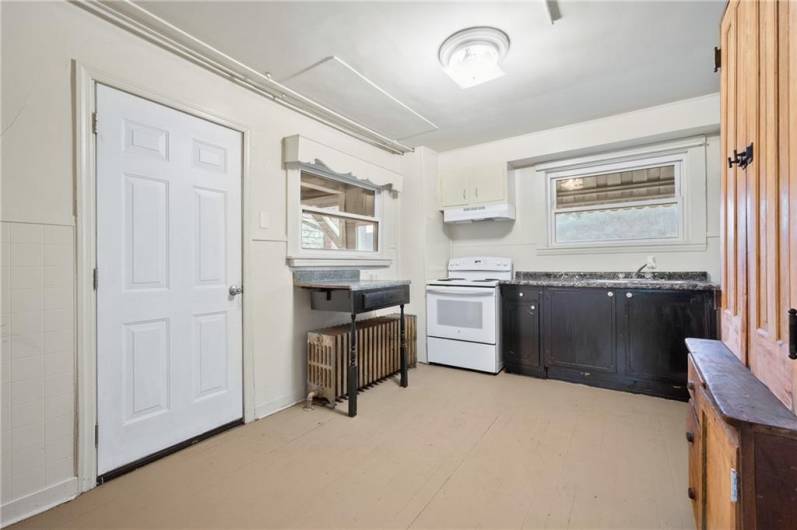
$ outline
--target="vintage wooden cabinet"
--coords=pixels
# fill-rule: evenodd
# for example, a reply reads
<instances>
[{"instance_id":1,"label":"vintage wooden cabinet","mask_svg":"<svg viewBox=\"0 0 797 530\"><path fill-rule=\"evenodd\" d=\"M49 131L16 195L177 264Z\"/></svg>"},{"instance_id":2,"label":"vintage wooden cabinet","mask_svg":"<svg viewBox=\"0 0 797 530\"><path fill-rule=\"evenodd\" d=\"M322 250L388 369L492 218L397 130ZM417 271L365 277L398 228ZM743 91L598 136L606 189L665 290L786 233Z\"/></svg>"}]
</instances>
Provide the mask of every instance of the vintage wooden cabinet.
<instances>
[{"instance_id":1,"label":"vintage wooden cabinet","mask_svg":"<svg viewBox=\"0 0 797 530\"><path fill-rule=\"evenodd\" d=\"M797 417L719 341L695 339L687 339L690 353L688 383L690 403L686 424L686 439L689 446L689 481L687 493L692 502L697 530L731 530L738 529L775 530L793 530L797 525Z\"/></svg>"},{"instance_id":2,"label":"vintage wooden cabinet","mask_svg":"<svg viewBox=\"0 0 797 530\"><path fill-rule=\"evenodd\" d=\"M797 410L794 394L797 387L797 369L788 354L797 339L789 336L789 310L797 307L797 155L797 2L733 0L728 3L721 25L721 126L723 159L727 161L721 179L722 269L721 338L727 347L788 407Z\"/></svg>"}]
</instances>

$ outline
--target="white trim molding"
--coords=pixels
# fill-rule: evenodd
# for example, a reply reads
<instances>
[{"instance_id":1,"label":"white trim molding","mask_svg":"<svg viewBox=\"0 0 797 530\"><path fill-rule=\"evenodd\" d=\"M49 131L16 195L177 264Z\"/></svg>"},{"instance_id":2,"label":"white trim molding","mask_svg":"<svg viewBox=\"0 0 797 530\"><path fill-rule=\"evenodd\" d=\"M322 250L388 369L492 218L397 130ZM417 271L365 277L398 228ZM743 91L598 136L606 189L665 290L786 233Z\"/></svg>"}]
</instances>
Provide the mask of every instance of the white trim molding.
<instances>
[{"instance_id":1,"label":"white trim molding","mask_svg":"<svg viewBox=\"0 0 797 530\"><path fill-rule=\"evenodd\" d=\"M545 179L547 245L536 250L539 255L672 251L701 251L706 249L707 227L705 212L707 186L706 137L700 136L680 140L607 153L539 164L533 168ZM554 224L554 216L557 212L640 206L651 204L675 204L678 209L678 236L664 238L563 242L557 241ZM632 201L595 206L556 208L554 186L556 180L651 167L673 164L675 173L675 193L673 198Z\"/></svg>"},{"instance_id":2,"label":"white trim molding","mask_svg":"<svg viewBox=\"0 0 797 530\"><path fill-rule=\"evenodd\" d=\"M386 229L385 225L394 222L394 218L387 213L386 196L395 197L401 192L403 185L402 175L383 167L303 136L295 135L283 139L283 164L286 171L287 261L288 265L295 268L314 267L340 267L344 268L375 267L390 267L393 261L394 243L386 241L385 235L394 233L393 226ZM377 248L375 252L339 250L311 250L302 248L301 241L302 220L301 189L301 175L302 171L372 190L376 193L375 214L373 218L362 218L376 222L378 227ZM358 217L346 213L346 217Z\"/></svg>"},{"instance_id":3,"label":"white trim molding","mask_svg":"<svg viewBox=\"0 0 797 530\"><path fill-rule=\"evenodd\" d=\"M5 527L42 512L75 498L79 493L78 481L77 477L71 477L61 482L48 486L43 489L13 500L1 506L2 516L0 520L0 526Z\"/></svg>"}]
</instances>

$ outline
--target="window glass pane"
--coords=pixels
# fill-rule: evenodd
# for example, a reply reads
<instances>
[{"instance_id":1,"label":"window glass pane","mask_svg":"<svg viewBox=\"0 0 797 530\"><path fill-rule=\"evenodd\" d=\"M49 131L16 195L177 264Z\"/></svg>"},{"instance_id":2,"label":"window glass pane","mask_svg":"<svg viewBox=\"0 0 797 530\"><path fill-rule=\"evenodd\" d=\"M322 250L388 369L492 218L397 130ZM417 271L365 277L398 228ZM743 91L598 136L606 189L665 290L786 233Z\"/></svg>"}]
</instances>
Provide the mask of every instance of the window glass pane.
<instances>
[{"instance_id":1,"label":"window glass pane","mask_svg":"<svg viewBox=\"0 0 797 530\"><path fill-rule=\"evenodd\" d=\"M351 219L329 215L325 215L312 212L302 212L302 249L352 250L376 252L378 243L378 223L372 221Z\"/></svg>"},{"instance_id":2,"label":"window glass pane","mask_svg":"<svg viewBox=\"0 0 797 530\"><path fill-rule=\"evenodd\" d=\"M555 191L556 195L556 208L563 208L667 198L675 198L675 164L670 164L650 168L607 173L585 177L557 179Z\"/></svg>"},{"instance_id":3,"label":"window glass pane","mask_svg":"<svg viewBox=\"0 0 797 530\"><path fill-rule=\"evenodd\" d=\"M338 212L355 214L373 217L375 213L375 191L367 189L314 175L306 172L301 172L301 205L304 206L322 209L332 212Z\"/></svg>"},{"instance_id":4,"label":"window glass pane","mask_svg":"<svg viewBox=\"0 0 797 530\"><path fill-rule=\"evenodd\" d=\"M557 242L564 243L627 240L678 238L679 233L679 209L677 204L668 204L637 207L592 210L571 212L563 212L555 214L555 236Z\"/></svg>"}]
</instances>

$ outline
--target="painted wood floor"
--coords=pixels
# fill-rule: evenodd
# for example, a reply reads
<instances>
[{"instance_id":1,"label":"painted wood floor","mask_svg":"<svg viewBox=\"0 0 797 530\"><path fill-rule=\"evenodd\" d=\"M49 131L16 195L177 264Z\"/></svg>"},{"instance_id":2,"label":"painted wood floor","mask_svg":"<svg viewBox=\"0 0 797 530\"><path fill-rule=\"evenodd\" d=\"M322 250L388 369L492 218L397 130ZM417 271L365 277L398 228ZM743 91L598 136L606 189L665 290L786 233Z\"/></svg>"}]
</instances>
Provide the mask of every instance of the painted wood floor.
<instances>
[{"instance_id":1,"label":"painted wood floor","mask_svg":"<svg viewBox=\"0 0 797 530\"><path fill-rule=\"evenodd\" d=\"M15 528L257 528L693 528L687 495L687 448L684 439L685 403L505 374L491 376L440 367L422 366L410 372L410 388L401 389L391 380L361 394L357 419L344 416L345 403L335 411L317 406L310 412L299 406L230 431L112 481L68 503L11 527Z\"/></svg>"}]
</instances>

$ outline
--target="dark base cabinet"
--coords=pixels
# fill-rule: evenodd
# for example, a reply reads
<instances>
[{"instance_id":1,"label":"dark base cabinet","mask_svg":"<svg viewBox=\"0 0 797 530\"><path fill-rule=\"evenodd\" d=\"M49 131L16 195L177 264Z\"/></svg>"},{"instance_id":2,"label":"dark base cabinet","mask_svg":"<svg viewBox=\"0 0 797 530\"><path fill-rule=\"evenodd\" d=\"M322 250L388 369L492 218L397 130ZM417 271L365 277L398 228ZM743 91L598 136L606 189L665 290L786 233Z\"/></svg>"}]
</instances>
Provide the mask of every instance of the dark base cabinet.
<instances>
[{"instance_id":1,"label":"dark base cabinet","mask_svg":"<svg viewBox=\"0 0 797 530\"><path fill-rule=\"evenodd\" d=\"M502 290L502 346L505 368L510 372L558 379L601 387L687 401L687 351L683 340L688 337L716 339L717 327L714 291L642 289L608 289L589 287L554 287L536 288L518 285L503 285Z\"/></svg>"},{"instance_id":2,"label":"dark base cabinet","mask_svg":"<svg viewBox=\"0 0 797 530\"><path fill-rule=\"evenodd\" d=\"M502 293L502 347L504 368L507 372L526 375L545 377L545 372L540 353L540 308L541 290L520 287L511 289L504 289Z\"/></svg>"}]
</instances>

